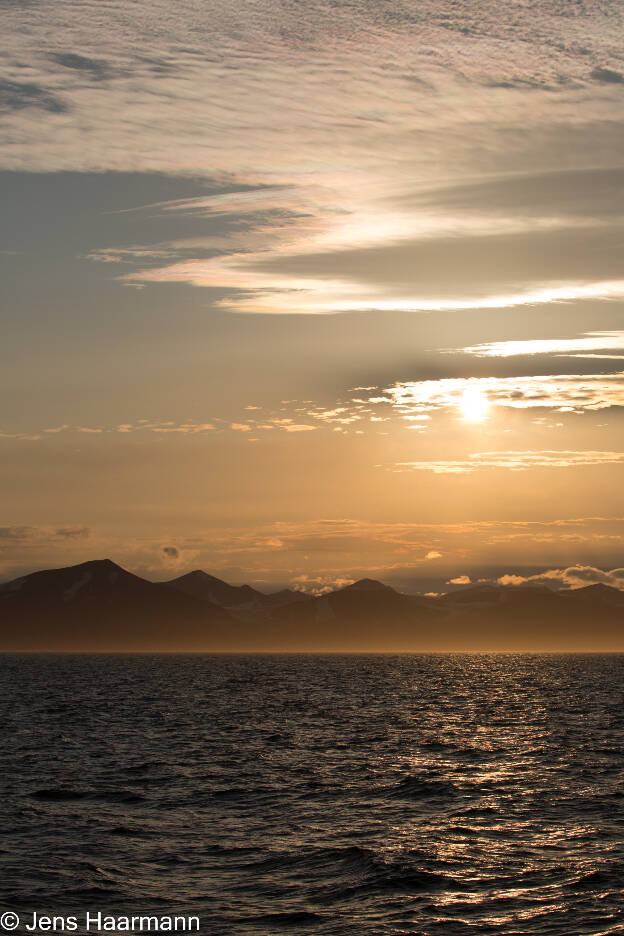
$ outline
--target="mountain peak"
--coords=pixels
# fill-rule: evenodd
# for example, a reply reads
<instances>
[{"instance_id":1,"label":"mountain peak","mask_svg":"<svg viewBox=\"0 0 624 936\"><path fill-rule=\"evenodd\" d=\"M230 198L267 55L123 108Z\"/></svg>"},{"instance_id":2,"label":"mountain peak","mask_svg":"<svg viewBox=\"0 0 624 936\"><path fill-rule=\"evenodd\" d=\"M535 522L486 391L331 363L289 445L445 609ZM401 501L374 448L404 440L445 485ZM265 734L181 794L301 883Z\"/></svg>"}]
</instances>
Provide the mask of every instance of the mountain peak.
<instances>
[{"instance_id":1,"label":"mountain peak","mask_svg":"<svg viewBox=\"0 0 624 936\"><path fill-rule=\"evenodd\" d=\"M139 578L133 574L129 572L109 558L91 560L72 566L57 570L67 575L89 576L92 580L96 581L100 580L113 581L126 580L130 578L134 579Z\"/></svg>"},{"instance_id":2,"label":"mountain peak","mask_svg":"<svg viewBox=\"0 0 624 936\"><path fill-rule=\"evenodd\" d=\"M198 569L165 583L169 586L196 598L208 600L224 608L239 606L257 600L262 600L265 596L249 585L235 586L213 576L202 570Z\"/></svg>"},{"instance_id":3,"label":"mountain peak","mask_svg":"<svg viewBox=\"0 0 624 936\"><path fill-rule=\"evenodd\" d=\"M348 590L357 591L382 592L395 591L391 587L384 584L380 581L368 578L363 578L342 589L344 591Z\"/></svg>"},{"instance_id":4,"label":"mountain peak","mask_svg":"<svg viewBox=\"0 0 624 936\"><path fill-rule=\"evenodd\" d=\"M69 577L73 577L87 574L93 578L97 578L102 576L119 575L136 578L133 574L128 572L109 558L89 560L73 565L47 570L43 570L34 572L22 577L23 580L36 580L42 577L48 577L52 575Z\"/></svg>"},{"instance_id":5,"label":"mountain peak","mask_svg":"<svg viewBox=\"0 0 624 936\"><path fill-rule=\"evenodd\" d=\"M83 568L111 570L124 571L121 567L112 560L108 558L101 559L89 560L72 567L78 569Z\"/></svg>"},{"instance_id":6,"label":"mountain peak","mask_svg":"<svg viewBox=\"0 0 624 936\"><path fill-rule=\"evenodd\" d=\"M564 593L565 597L594 601L605 602L611 604L624 604L624 591L604 583L596 583L568 591Z\"/></svg>"},{"instance_id":7,"label":"mountain peak","mask_svg":"<svg viewBox=\"0 0 624 936\"><path fill-rule=\"evenodd\" d=\"M572 591L581 592L587 594L622 594L621 590L613 586L611 586L605 583L594 583L577 589L573 589Z\"/></svg>"}]
</instances>

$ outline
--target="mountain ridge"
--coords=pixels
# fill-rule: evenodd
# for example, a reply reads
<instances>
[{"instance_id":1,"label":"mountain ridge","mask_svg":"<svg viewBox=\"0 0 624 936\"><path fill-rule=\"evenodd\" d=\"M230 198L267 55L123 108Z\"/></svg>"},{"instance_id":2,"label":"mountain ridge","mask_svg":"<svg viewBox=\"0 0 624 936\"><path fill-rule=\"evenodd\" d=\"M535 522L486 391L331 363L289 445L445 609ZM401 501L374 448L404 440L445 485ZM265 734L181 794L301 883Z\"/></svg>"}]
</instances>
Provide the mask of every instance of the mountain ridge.
<instances>
[{"instance_id":1,"label":"mountain ridge","mask_svg":"<svg viewBox=\"0 0 624 936\"><path fill-rule=\"evenodd\" d=\"M318 596L285 589L268 595L249 585L234 586L199 569L166 582L151 582L125 570L108 558L66 567L37 571L0 585L0 650L143 652L363 652L419 652L497 650L502 651L624 649L624 592L601 583L561 592L536 583L519 586L478 583L435 597L404 594L375 579L365 578Z\"/></svg>"},{"instance_id":2,"label":"mountain ridge","mask_svg":"<svg viewBox=\"0 0 624 936\"><path fill-rule=\"evenodd\" d=\"M230 618L226 611L219 606L178 593L161 583L150 582L129 572L109 559L87 561L78 565L38 571L0 585L0 645L2 649L83 650L141 650L150 645L163 650L195 646L210 631L215 635L226 631ZM171 623L181 620L186 624L182 632Z\"/></svg>"}]
</instances>

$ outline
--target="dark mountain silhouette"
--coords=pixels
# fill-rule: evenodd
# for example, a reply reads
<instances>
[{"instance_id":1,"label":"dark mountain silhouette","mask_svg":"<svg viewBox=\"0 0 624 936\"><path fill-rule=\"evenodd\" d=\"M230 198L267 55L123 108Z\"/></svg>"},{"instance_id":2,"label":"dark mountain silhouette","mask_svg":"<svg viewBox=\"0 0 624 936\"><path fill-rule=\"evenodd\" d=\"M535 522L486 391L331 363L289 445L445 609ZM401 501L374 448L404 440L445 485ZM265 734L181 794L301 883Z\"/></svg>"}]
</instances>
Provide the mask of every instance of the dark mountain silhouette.
<instances>
[{"instance_id":1,"label":"dark mountain silhouette","mask_svg":"<svg viewBox=\"0 0 624 936\"><path fill-rule=\"evenodd\" d=\"M315 598L311 597L301 604L289 605L275 610L272 616L274 627L281 624L281 630L304 649L333 651L367 649L398 651L431 639L440 616L439 612L426 601L399 593L390 587L371 579L363 579L351 585Z\"/></svg>"},{"instance_id":2,"label":"dark mountain silhouette","mask_svg":"<svg viewBox=\"0 0 624 936\"><path fill-rule=\"evenodd\" d=\"M439 600L445 604L463 604L491 603L501 600L502 596L501 589L493 585L487 584L478 585L462 588L444 595L440 596Z\"/></svg>"},{"instance_id":3,"label":"dark mountain silhouette","mask_svg":"<svg viewBox=\"0 0 624 936\"><path fill-rule=\"evenodd\" d=\"M575 600L591 603L597 602L611 606L624 607L624 592L611 586L602 583L598 583L580 588L573 591L567 594L573 595Z\"/></svg>"},{"instance_id":4,"label":"dark mountain silhouette","mask_svg":"<svg viewBox=\"0 0 624 936\"><path fill-rule=\"evenodd\" d=\"M624 651L624 592L601 584L564 592L533 585L518 587L479 584L436 597L408 596L370 578L317 597L286 590L268 596L249 585L233 586L199 570L167 583L152 583L130 573L106 559L66 568L37 572L0 586L0 650L267 652L294 651L339 652L532 651Z\"/></svg>"},{"instance_id":5,"label":"dark mountain silhouette","mask_svg":"<svg viewBox=\"0 0 624 936\"><path fill-rule=\"evenodd\" d=\"M449 612L447 635L453 639L458 649L539 650L580 651L624 649L624 593L614 589L594 591L588 596L586 588L569 591L555 591L543 585L531 586L478 586L449 594L439 599ZM623 597L620 603L612 598L612 592Z\"/></svg>"},{"instance_id":6,"label":"dark mountain silhouette","mask_svg":"<svg viewBox=\"0 0 624 936\"><path fill-rule=\"evenodd\" d=\"M236 586L231 585L201 570L196 570L166 583L167 585L194 597L204 600L208 600L221 607L241 611L266 610L295 601L300 601L304 597L301 593L287 589L274 593L266 594L248 585Z\"/></svg>"},{"instance_id":7,"label":"dark mountain silhouette","mask_svg":"<svg viewBox=\"0 0 624 936\"><path fill-rule=\"evenodd\" d=\"M166 583L168 585L184 593L200 599L212 601L213 603L222 607L234 607L262 601L265 596L260 592L248 585L238 586L233 586L201 570L196 570Z\"/></svg>"},{"instance_id":8,"label":"dark mountain silhouette","mask_svg":"<svg viewBox=\"0 0 624 936\"><path fill-rule=\"evenodd\" d=\"M162 650L195 649L199 642L210 643L223 637L229 632L231 620L227 612L211 603L174 591L163 584L149 582L128 572L109 560L97 560L66 568L37 572L0 586L0 646L5 650Z\"/></svg>"}]
</instances>

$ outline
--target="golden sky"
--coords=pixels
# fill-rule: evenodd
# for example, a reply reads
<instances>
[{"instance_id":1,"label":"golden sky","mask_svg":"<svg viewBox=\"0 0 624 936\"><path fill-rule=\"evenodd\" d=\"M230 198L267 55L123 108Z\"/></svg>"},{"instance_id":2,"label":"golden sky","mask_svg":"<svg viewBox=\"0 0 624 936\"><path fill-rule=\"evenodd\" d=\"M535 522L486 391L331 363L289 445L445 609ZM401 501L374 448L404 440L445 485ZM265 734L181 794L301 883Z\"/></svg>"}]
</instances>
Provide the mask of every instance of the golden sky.
<instances>
[{"instance_id":1,"label":"golden sky","mask_svg":"<svg viewBox=\"0 0 624 936\"><path fill-rule=\"evenodd\" d=\"M200 567L231 581L322 590L368 574L408 591L442 591L452 581L537 580L567 588L597 580L622 585L624 342L624 122L623 11L616 1L530 4L491 0L364 0L351 3L193 0L120 2L42 0L5 9L0 68L1 312L0 578L104 555L155 580Z\"/></svg>"}]
</instances>

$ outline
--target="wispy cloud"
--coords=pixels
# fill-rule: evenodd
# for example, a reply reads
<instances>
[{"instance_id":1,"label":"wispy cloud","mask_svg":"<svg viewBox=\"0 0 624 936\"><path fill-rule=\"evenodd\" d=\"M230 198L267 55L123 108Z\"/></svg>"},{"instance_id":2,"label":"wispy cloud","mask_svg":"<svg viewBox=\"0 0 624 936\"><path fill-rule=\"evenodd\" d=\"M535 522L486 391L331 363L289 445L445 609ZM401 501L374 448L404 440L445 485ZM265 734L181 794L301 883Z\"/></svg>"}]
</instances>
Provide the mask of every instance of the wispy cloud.
<instances>
[{"instance_id":1,"label":"wispy cloud","mask_svg":"<svg viewBox=\"0 0 624 936\"><path fill-rule=\"evenodd\" d=\"M450 310L500 309L584 300L616 300L624 297L624 281L620 277L613 250L623 234L619 229L599 238L586 238L564 249L553 232L546 239L534 226L526 234L502 236L491 229L486 236L477 227L470 235L446 237L413 238L413 229L422 227L417 216L401 218L394 215L386 217L381 206L367 214L363 202L335 208L355 218L352 235L332 216L317 219L324 232L323 238L315 235L307 222L302 231L293 226L290 243L285 244L268 236L261 251L245 253L233 243L223 256L187 260L125 274L129 283L185 283L200 287L225 288L232 294L215 302L230 311L263 314L329 314L365 311L398 311L431 312ZM530 244L533 254L529 262L521 261ZM447 269L455 270L452 282L444 278ZM353 248L349 243L354 234L360 239ZM368 239L374 236L377 244L369 246Z\"/></svg>"},{"instance_id":2,"label":"wispy cloud","mask_svg":"<svg viewBox=\"0 0 624 936\"><path fill-rule=\"evenodd\" d=\"M395 466L395 470L409 470L428 471L438 474L459 474L470 473L480 469L503 469L517 471L539 468L568 468L619 464L624 463L624 452L596 451L494 451L469 454L467 459L459 459L401 462Z\"/></svg>"},{"instance_id":3,"label":"wispy cloud","mask_svg":"<svg viewBox=\"0 0 624 936\"><path fill-rule=\"evenodd\" d=\"M34 441L40 441L42 437L39 433L35 433L22 432L12 433L0 431L0 439L11 440Z\"/></svg>"},{"instance_id":4,"label":"wispy cloud","mask_svg":"<svg viewBox=\"0 0 624 936\"><path fill-rule=\"evenodd\" d=\"M467 353L484 357L508 357L524 355L539 355L544 354L596 358L612 358L617 360L624 355L624 331L612 331L610 332L590 332L578 338L564 338L498 341L479 344L456 350L461 350Z\"/></svg>"},{"instance_id":5,"label":"wispy cloud","mask_svg":"<svg viewBox=\"0 0 624 936\"><path fill-rule=\"evenodd\" d=\"M91 534L91 529L86 526L47 527L41 526L5 526L0 528L0 552L4 552L18 546L23 547L68 541L88 539Z\"/></svg>"}]
</instances>

